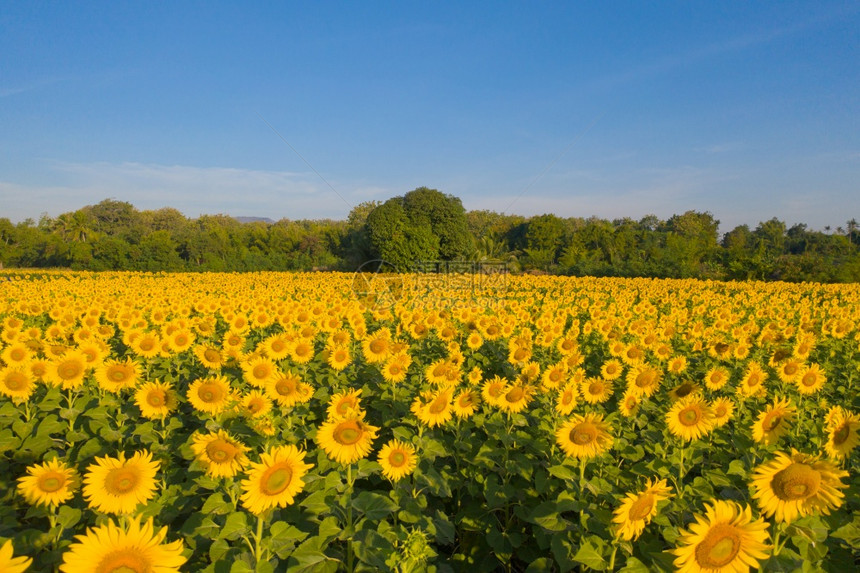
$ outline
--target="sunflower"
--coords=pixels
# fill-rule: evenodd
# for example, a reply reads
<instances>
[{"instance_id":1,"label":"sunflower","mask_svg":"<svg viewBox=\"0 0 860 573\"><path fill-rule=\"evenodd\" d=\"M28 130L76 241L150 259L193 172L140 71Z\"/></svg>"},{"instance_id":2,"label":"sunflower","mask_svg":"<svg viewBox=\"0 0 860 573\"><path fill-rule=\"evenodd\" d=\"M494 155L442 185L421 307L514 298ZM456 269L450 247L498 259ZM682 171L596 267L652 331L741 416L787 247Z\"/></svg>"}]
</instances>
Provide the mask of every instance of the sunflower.
<instances>
[{"instance_id":1,"label":"sunflower","mask_svg":"<svg viewBox=\"0 0 860 573\"><path fill-rule=\"evenodd\" d=\"M674 563L679 573L731 573L743 571L758 567L760 561L768 558L770 547L767 543L769 539L768 524L763 518L753 521L750 507L727 501L714 500L706 507L704 516L695 515L696 523L692 524L688 530L682 531L678 541L679 545L672 552L677 556Z\"/></svg>"},{"instance_id":2,"label":"sunflower","mask_svg":"<svg viewBox=\"0 0 860 573\"><path fill-rule=\"evenodd\" d=\"M229 383L225 377L218 376L203 379L199 379L192 383L188 389L187 394L188 399L195 410L213 415L215 415L227 409L234 400L234 396Z\"/></svg>"},{"instance_id":3,"label":"sunflower","mask_svg":"<svg viewBox=\"0 0 860 573\"><path fill-rule=\"evenodd\" d=\"M47 379L51 384L62 386L63 389L76 389L83 385L84 378L87 371L86 358L82 354L75 351L66 351L59 357L51 361L47 375Z\"/></svg>"},{"instance_id":4,"label":"sunflower","mask_svg":"<svg viewBox=\"0 0 860 573\"><path fill-rule=\"evenodd\" d=\"M380 450L378 454L378 462L382 467L382 472L385 477L392 481L396 481L412 473L417 465L417 458L415 448L410 444L394 439L384 445Z\"/></svg>"},{"instance_id":5,"label":"sunflower","mask_svg":"<svg viewBox=\"0 0 860 573\"><path fill-rule=\"evenodd\" d=\"M741 395L749 397L762 396L766 395L766 390L765 383L768 377L767 373L761 365L756 362L750 362L738 387L737 392Z\"/></svg>"},{"instance_id":6,"label":"sunflower","mask_svg":"<svg viewBox=\"0 0 860 573\"><path fill-rule=\"evenodd\" d=\"M391 348L391 333L386 329L381 329L370 335L362 342L362 350L367 363L372 364L383 362L388 358Z\"/></svg>"},{"instance_id":7,"label":"sunflower","mask_svg":"<svg viewBox=\"0 0 860 573\"><path fill-rule=\"evenodd\" d=\"M560 427L556 432L557 442L565 453L571 457L588 459L599 456L610 448L613 442L610 425L603 421L603 415L593 414L576 415Z\"/></svg>"},{"instance_id":8,"label":"sunflower","mask_svg":"<svg viewBox=\"0 0 860 573\"><path fill-rule=\"evenodd\" d=\"M462 390L462 391L454 397L453 408L455 415L460 418L467 418L475 413L480 402L480 395L478 391L473 389Z\"/></svg>"},{"instance_id":9,"label":"sunflower","mask_svg":"<svg viewBox=\"0 0 860 573\"><path fill-rule=\"evenodd\" d=\"M249 450L241 442L231 436L221 428L215 433L205 435L197 433L193 434L193 443L191 447L197 460L206 468L207 475L214 478L235 476L237 472L242 471L249 461L245 454Z\"/></svg>"},{"instance_id":10,"label":"sunflower","mask_svg":"<svg viewBox=\"0 0 860 573\"><path fill-rule=\"evenodd\" d=\"M86 534L76 536L76 541L70 545L63 555L63 563L59 570L64 573L115 572L124 571L170 573L178 573L185 562L183 543L180 539L170 543L163 543L168 531L166 526L155 532L152 518L142 523L137 517L129 518L125 527L121 527L108 520L106 525L88 529Z\"/></svg>"},{"instance_id":11,"label":"sunflower","mask_svg":"<svg viewBox=\"0 0 860 573\"><path fill-rule=\"evenodd\" d=\"M350 464L367 456L371 449L373 441L379 428L366 423L356 414L349 418L339 419L329 419L322 424L317 432L316 439L318 444L330 458L344 465Z\"/></svg>"},{"instance_id":12,"label":"sunflower","mask_svg":"<svg viewBox=\"0 0 860 573\"><path fill-rule=\"evenodd\" d=\"M143 416L150 419L164 419L169 413L177 408L178 402L177 395L170 384L162 382L156 381L145 383L138 388L135 393L135 402L140 409Z\"/></svg>"},{"instance_id":13,"label":"sunflower","mask_svg":"<svg viewBox=\"0 0 860 573\"><path fill-rule=\"evenodd\" d=\"M4 395L19 401L28 399L35 390L35 384L32 376L26 366L7 366L0 369L0 394Z\"/></svg>"},{"instance_id":14,"label":"sunflower","mask_svg":"<svg viewBox=\"0 0 860 573\"><path fill-rule=\"evenodd\" d=\"M224 362L224 357L220 348L209 344L199 344L193 347L193 353L202 366L210 370L220 370Z\"/></svg>"},{"instance_id":15,"label":"sunflower","mask_svg":"<svg viewBox=\"0 0 860 573\"><path fill-rule=\"evenodd\" d=\"M272 408L272 400L260 390L253 390L241 398L241 408L243 413L247 416L253 418L258 418L266 415Z\"/></svg>"},{"instance_id":16,"label":"sunflower","mask_svg":"<svg viewBox=\"0 0 860 573\"><path fill-rule=\"evenodd\" d=\"M298 338L289 348L289 353L291 360L297 364L305 364L311 361L314 357L315 351L312 338Z\"/></svg>"},{"instance_id":17,"label":"sunflower","mask_svg":"<svg viewBox=\"0 0 860 573\"><path fill-rule=\"evenodd\" d=\"M578 385L572 382L565 385L560 391L556 400L555 411L562 416L567 416L571 414L577 403L578 393Z\"/></svg>"},{"instance_id":18,"label":"sunflower","mask_svg":"<svg viewBox=\"0 0 860 573\"><path fill-rule=\"evenodd\" d=\"M655 393L659 387L662 377L662 371L651 366L639 364L629 371L626 378L628 389L634 391L639 396L649 397Z\"/></svg>"},{"instance_id":19,"label":"sunflower","mask_svg":"<svg viewBox=\"0 0 860 573\"><path fill-rule=\"evenodd\" d=\"M636 493L628 493L614 514L613 521L616 525L615 536L623 540L634 540L640 536L645 527L657 513L657 503L668 498L671 494L671 489L665 479L658 480L654 478L653 482L649 479L646 483L645 489Z\"/></svg>"},{"instance_id":20,"label":"sunflower","mask_svg":"<svg viewBox=\"0 0 860 573\"><path fill-rule=\"evenodd\" d=\"M14 549L11 540L7 540L0 548L0 571L7 573L23 573L29 568L32 563L32 558L24 556L13 557L13 553Z\"/></svg>"},{"instance_id":21,"label":"sunflower","mask_svg":"<svg viewBox=\"0 0 860 573\"><path fill-rule=\"evenodd\" d=\"M667 371L672 374L680 374L684 372L687 368L687 358L681 354L677 356L673 356L668 362L667 367Z\"/></svg>"},{"instance_id":22,"label":"sunflower","mask_svg":"<svg viewBox=\"0 0 860 573\"><path fill-rule=\"evenodd\" d=\"M701 391L700 387L692 382L689 381L685 381L676 386L669 391L669 397L673 402L687 397Z\"/></svg>"},{"instance_id":23,"label":"sunflower","mask_svg":"<svg viewBox=\"0 0 860 573\"><path fill-rule=\"evenodd\" d=\"M352 363L352 356L347 346L336 346L329 349L327 362L332 369L339 372L343 370Z\"/></svg>"},{"instance_id":24,"label":"sunflower","mask_svg":"<svg viewBox=\"0 0 860 573\"><path fill-rule=\"evenodd\" d=\"M846 411L838 413L830 424L828 424L828 437L825 445L825 449L829 457L840 459L847 457L853 448L857 446L860 441L860 416Z\"/></svg>"},{"instance_id":25,"label":"sunflower","mask_svg":"<svg viewBox=\"0 0 860 573\"><path fill-rule=\"evenodd\" d=\"M266 384L266 394L280 406L284 408L289 408L307 401L310 397L310 386L301 381L301 378L291 372L286 372L277 379Z\"/></svg>"},{"instance_id":26,"label":"sunflower","mask_svg":"<svg viewBox=\"0 0 860 573\"><path fill-rule=\"evenodd\" d=\"M562 361L551 366L546 369L541 376L541 389L548 390L558 388L565 380L567 376L568 368L567 364Z\"/></svg>"},{"instance_id":27,"label":"sunflower","mask_svg":"<svg viewBox=\"0 0 860 573\"><path fill-rule=\"evenodd\" d=\"M123 389L134 388L138 383L140 379L139 364L130 358L126 358L124 362L117 360L109 360L98 367L95 372L95 379L101 389L110 392L116 393Z\"/></svg>"},{"instance_id":28,"label":"sunflower","mask_svg":"<svg viewBox=\"0 0 860 573\"><path fill-rule=\"evenodd\" d=\"M328 419L333 420L338 419L344 419L351 416L357 412L361 412L361 405L360 403L362 390L358 389L345 392L336 393L330 398L326 414Z\"/></svg>"},{"instance_id":29,"label":"sunflower","mask_svg":"<svg viewBox=\"0 0 860 573\"><path fill-rule=\"evenodd\" d=\"M389 383L394 384L404 381L407 375L408 369L412 362L411 357L404 353L394 355L386 361L381 371L384 380Z\"/></svg>"},{"instance_id":30,"label":"sunflower","mask_svg":"<svg viewBox=\"0 0 860 573\"><path fill-rule=\"evenodd\" d=\"M15 342L4 348L0 355L0 359L7 365L12 366L16 365L21 366L26 366L27 363L34 358L33 352L32 352L25 342Z\"/></svg>"},{"instance_id":31,"label":"sunflower","mask_svg":"<svg viewBox=\"0 0 860 573\"><path fill-rule=\"evenodd\" d=\"M607 360L601 367L600 373L603 378L607 380L614 381L622 376L624 367L620 360L614 359Z\"/></svg>"},{"instance_id":32,"label":"sunflower","mask_svg":"<svg viewBox=\"0 0 860 573\"><path fill-rule=\"evenodd\" d=\"M182 353L191 348L195 341L195 335L191 330L184 328L180 328L172 333L166 339L167 344L170 351L175 354Z\"/></svg>"},{"instance_id":33,"label":"sunflower","mask_svg":"<svg viewBox=\"0 0 860 573\"><path fill-rule=\"evenodd\" d=\"M796 410L791 404L790 399L776 400L772 405L767 406L766 410L760 414L758 418L752 427L752 431L753 439L766 445L771 445L777 442L779 438L786 434L790 428L790 424Z\"/></svg>"},{"instance_id":34,"label":"sunflower","mask_svg":"<svg viewBox=\"0 0 860 573\"><path fill-rule=\"evenodd\" d=\"M785 383L794 383L799 375L803 367L803 363L796 358L790 357L776 366L776 372L779 379Z\"/></svg>"},{"instance_id":35,"label":"sunflower","mask_svg":"<svg viewBox=\"0 0 860 573\"><path fill-rule=\"evenodd\" d=\"M509 387L499 402L498 407L503 411L511 414L520 412L526 408L533 398L534 394L534 387L530 385L517 382Z\"/></svg>"},{"instance_id":36,"label":"sunflower","mask_svg":"<svg viewBox=\"0 0 860 573\"><path fill-rule=\"evenodd\" d=\"M587 403L594 404L603 403L610 399L613 393L613 386L611 381L604 379L595 377L586 378L581 384L580 394Z\"/></svg>"},{"instance_id":37,"label":"sunflower","mask_svg":"<svg viewBox=\"0 0 860 573\"><path fill-rule=\"evenodd\" d=\"M508 380L495 375L492 379L488 380L483 384L481 393L484 401L491 406L496 407L500 407L500 400L503 400L508 388L509 384Z\"/></svg>"},{"instance_id":38,"label":"sunflower","mask_svg":"<svg viewBox=\"0 0 860 573\"><path fill-rule=\"evenodd\" d=\"M52 459L42 464L35 464L27 468L28 475L18 479L18 490L27 501L32 505L58 506L72 498L79 484L77 473L74 469L56 459Z\"/></svg>"},{"instance_id":39,"label":"sunflower","mask_svg":"<svg viewBox=\"0 0 860 573\"><path fill-rule=\"evenodd\" d=\"M162 346L162 339L156 333L148 332L144 332L132 341L129 345L132 351L137 355L143 358L154 358L160 354Z\"/></svg>"},{"instance_id":40,"label":"sunflower","mask_svg":"<svg viewBox=\"0 0 860 573\"><path fill-rule=\"evenodd\" d=\"M265 354L271 359L276 361L284 359L289 355L290 347L289 339L282 333L278 333L270 336L263 341L262 344Z\"/></svg>"},{"instance_id":41,"label":"sunflower","mask_svg":"<svg viewBox=\"0 0 860 573\"><path fill-rule=\"evenodd\" d=\"M711 402L711 408L713 415L712 421L714 428L723 427L732 418L734 410L734 404L730 398L722 397Z\"/></svg>"},{"instance_id":42,"label":"sunflower","mask_svg":"<svg viewBox=\"0 0 860 573\"><path fill-rule=\"evenodd\" d=\"M705 376L705 385L709 390L718 391L722 389L728 382L730 377L729 373L726 369L718 367L709 369Z\"/></svg>"},{"instance_id":43,"label":"sunflower","mask_svg":"<svg viewBox=\"0 0 860 573\"><path fill-rule=\"evenodd\" d=\"M642 402L641 397L635 392L628 389L623 396L618 405L618 409L622 416L630 418L637 415Z\"/></svg>"},{"instance_id":44,"label":"sunflower","mask_svg":"<svg viewBox=\"0 0 860 573\"><path fill-rule=\"evenodd\" d=\"M840 507L844 496L840 489L847 487L839 479L849 475L830 461L822 460L817 456L805 454L792 449L791 455L777 451L775 459L755 468L752 479L753 498L757 500L760 510L768 517L775 516L776 521L789 523L799 517L817 513L829 514L831 509Z\"/></svg>"},{"instance_id":45,"label":"sunflower","mask_svg":"<svg viewBox=\"0 0 860 573\"><path fill-rule=\"evenodd\" d=\"M271 380L280 376L280 372L277 366L272 360L260 356L256 356L247 360L242 361L240 365L243 371L243 377L246 382L251 385L258 388L263 388Z\"/></svg>"},{"instance_id":46,"label":"sunflower","mask_svg":"<svg viewBox=\"0 0 860 573\"><path fill-rule=\"evenodd\" d=\"M810 395L821 389L826 382L826 378L819 365L815 363L803 366L794 381L801 394Z\"/></svg>"},{"instance_id":47,"label":"sunflower","mask_svg":"<svg viewBox=\"0 0 860 573\"><path fill-rule=\"evenodd\" d=\"M421 422L431 428L445 424L453 418L453 407L452 403L453 389L449 387L445 387L430 396L427 402L419 402L420 398L415 400L420 404L413 403L412 411ZM502 397L497 406L502 407L500 402L506 399Z\"/></svg>"},{"instance_id":48,"label":"sunflower","mask_svg":"<svg viewBox=\"0 0 860 573\"><path fill-rule=\"evenodd\" d=\"M90 465L84 478L83 494L91 508L107 513L124 514L133 512L140 503L144 503L155 495L156 484L155 477L161 463L152 459L152 453L145 451L134 453L130 459L126 460L124 454L120 453L118 458L105 457L96 459L96 463Z\"/></svg>"},{"instance_id":49,"label":"sunflower","mask_svg":"<svg viewBox=\"0 0 860 573\"><path fill-rule=\"evenodd\" d=\"M698 395L693 395L674 403L665 416L670 433L687 441L700 438L708 433L713 427L713 414L709 405Z\"/></svg>"}]
</instances>

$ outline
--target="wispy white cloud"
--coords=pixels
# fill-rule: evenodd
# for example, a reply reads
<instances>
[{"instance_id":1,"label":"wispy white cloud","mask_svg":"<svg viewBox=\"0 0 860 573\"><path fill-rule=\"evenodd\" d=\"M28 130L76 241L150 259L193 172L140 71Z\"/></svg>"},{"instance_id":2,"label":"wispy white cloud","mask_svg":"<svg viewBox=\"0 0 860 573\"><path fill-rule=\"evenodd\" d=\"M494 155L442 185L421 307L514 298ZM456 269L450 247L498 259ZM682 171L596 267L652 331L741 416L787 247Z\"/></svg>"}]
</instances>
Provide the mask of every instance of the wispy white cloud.
<instances>
[{"instance_id":1,"label":"wispy white cloud","mask_svg":"<svg viewBox=\"0 0 860 573\"><path fill-rule=\"evenodd\" d=\"M8 86L0 87L0 98L4 98L32 91L37 90L63 81L67 78L59 77L48 77L13 86Z\"/></svg>"},{"instance_id":2,"label":"wispy white cloud","mask_svg":"<svg viewBox=\"0 0 860 573\"><path fill-rule=\"evenodd\" d=\"M175 207L191 218L201 214L224 213L236 216L262 216L274 219L327 218L345 218L353 202L340 197L314 175L308 173L215 167L204 167L133 163L80 163L58 162L50 165L50 172L61 184L45 185L0 181L0 199L4 206L0 215L17 221L45 211L52 216L109 198L130 202L140 209L154 209L166 206ZM371 188L346 189L343 196L363 200Z\"/></svg>"}]
</instances>

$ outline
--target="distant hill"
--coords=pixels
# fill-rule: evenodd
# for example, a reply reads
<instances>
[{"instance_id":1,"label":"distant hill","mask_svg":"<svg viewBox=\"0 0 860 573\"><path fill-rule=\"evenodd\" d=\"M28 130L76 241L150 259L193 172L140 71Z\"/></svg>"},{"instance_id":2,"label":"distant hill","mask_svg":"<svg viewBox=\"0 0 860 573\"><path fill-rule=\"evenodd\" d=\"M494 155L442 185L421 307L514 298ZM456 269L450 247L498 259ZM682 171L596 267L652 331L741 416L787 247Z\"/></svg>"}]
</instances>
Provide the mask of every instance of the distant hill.
<instances>
[{"instance_id":1,"label":"distant hill","mask_svg":"<svg viewBox=\"0 0 860 573\"><path fill-rule=\"evenodd\" d=\"M266 217L253 217L242 216L238 217L232 217L241 223L262 222L271 224L276 222L271 219Z\"/></svg>"}]
</instances>

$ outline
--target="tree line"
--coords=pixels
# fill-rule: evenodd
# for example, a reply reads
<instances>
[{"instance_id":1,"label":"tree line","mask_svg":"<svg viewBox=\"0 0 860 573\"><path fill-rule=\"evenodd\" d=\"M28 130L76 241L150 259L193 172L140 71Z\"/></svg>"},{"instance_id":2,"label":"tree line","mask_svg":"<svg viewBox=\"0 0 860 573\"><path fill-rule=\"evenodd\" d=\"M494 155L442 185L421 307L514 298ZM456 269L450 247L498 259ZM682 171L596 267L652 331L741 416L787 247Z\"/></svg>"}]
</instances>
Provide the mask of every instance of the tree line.
<instances>
[{"instance_id":1,"label":"tree line","mask_svg":"<svg viewBox=\"0 0 860 573\"><path fill-rule=\"evenodd\" d=\"M417 261L452 260L506 263L511 271L600 276L839 282L860 282L860 230L854 218L835 230L815 231L800 223L789 226L776 218L761 222L753 229L743 224L719 237L719 222L708 212L687 211L664 220L652 215L639 219L562 218L551 214L527 217L484 210L466 211L457 197L423 187L383 202L365 202L352 209L346 220L293 220L241 222L227 215L203 215L191 220L176 209L138 210L130 203L110 199L56 216L15 223L0 217L0 265L7 267L156 271L354 270L367 261L382 259L406 271Z\"/></svg>"}]
</instances>

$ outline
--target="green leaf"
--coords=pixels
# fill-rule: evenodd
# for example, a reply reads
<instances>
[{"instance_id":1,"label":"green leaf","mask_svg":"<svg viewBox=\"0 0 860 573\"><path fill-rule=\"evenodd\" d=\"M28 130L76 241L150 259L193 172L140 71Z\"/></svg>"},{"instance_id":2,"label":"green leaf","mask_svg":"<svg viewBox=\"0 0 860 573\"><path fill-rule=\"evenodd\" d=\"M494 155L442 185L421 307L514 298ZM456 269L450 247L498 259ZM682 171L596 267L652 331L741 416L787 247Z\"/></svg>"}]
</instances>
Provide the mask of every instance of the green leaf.
<instances>
[{"instance_id":1,"label":"green leaf","mask_svg":"<svg viewBox=\"0 0 860 573\"><path fill-rule=\"evenodd\" d=\"M560 532L566 530L570 527L571 523L560 516L560 504L555 501L546 501L536 506L529 516L530 521L550 531Z\"/></svg>"},{"instance_id":2,"label":"green leaf","mask_svg":"<svg viewBox=\"0 0 860 573\"><path fill-rule=\"evenodd\" d=\"M564 465L555 465L548 468L550 474L563 480L579 480L579 474L569 467Z\"/></svg>"},{"instance_id":3,"label":"green leaf","mask_svg":"<svg viewBox=\"0 0 860 573\"><path fill-rule=\"evenodd\" d=\"M70 529L78 523L82 515L82 510L65 505L61 505L58 511L58 518L57 523L65 529Z\"/></svg>"},{"instance_id":4,"label":"green leaf","mask_svg":"<svg viewBox=\"0 0 860 573\"><path fill-rule=\"evenodd\" d=\"M746 479L748 473L746 468L744 464L741 460L732 460L729 464L728 469L726 473L729 475L736 475Z\"/></svg>"},{"instance_id":5,"label":"green leaf","mask_svg":"<svg viewBox=\"0 0 860 573\"><path fill-rule=\"evenodd\" d=\"M302 544L291 554L285 570L292 572L305 573L335 573L338 569L339 560L328 557L322 550L320 538L310 538Z\"/></svg>"},{"instance_id":6,"label":"green leaf","mask_svg":"<svg viewBox=\"0 0 860 573\"><path fill-rule=\"evenodd\" d=\"M593 569L602 570L607 566L600 550L589 540L586 540L581 546L573 558L574 560L587 566Z\"/></svg>"},{"instance_id":7,"label":"green leaf","mask_svg":"<svg viewBox=\"0 0 860 573\"><path fill-rule=\"evenodd\" d=\"M355 497L352 501L352 507L363 514L368 520L379 520L385 518L393 511L397 509L397 505L388 497L377 493L365 491Z\"/></svg>"},{"instance_id":8,"label":"green leaf","mask_svg":"<svg viewBox=\"0 0 860 573\"><path fill-rule=\"evenodd\" d=\"M242 512L235 512L228 515L224 525L218 537L221 539L235 540L244 535L246 535L252 530L248 523L248 517L246 513Z\"/></svg>"},{"instance_id":9,"label":"green leaf","mask_svg":"<svg viewBox=\"0 0 860 573\"><path fill-rule=\"evenodd\" d=\"M618 571L621 573L650 573L651 570L641 561L634 557L629 557L624 567Z\"/></svg>"},{"instance_id":10,"label":"green leaf","mask_svg":"<svg viewBox=\"0 0 860 573\"><path fill-rule=\"evenodd\" d=\"M332 505L327 497L330 495L328 491L323 490L312 493L303 499L299 505L311 513L318 515L329 511Z\"/></svg>"}]
</instances>

